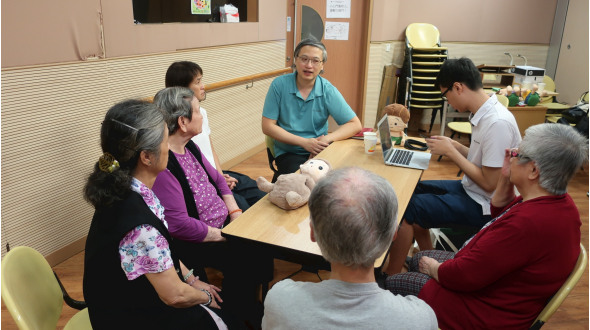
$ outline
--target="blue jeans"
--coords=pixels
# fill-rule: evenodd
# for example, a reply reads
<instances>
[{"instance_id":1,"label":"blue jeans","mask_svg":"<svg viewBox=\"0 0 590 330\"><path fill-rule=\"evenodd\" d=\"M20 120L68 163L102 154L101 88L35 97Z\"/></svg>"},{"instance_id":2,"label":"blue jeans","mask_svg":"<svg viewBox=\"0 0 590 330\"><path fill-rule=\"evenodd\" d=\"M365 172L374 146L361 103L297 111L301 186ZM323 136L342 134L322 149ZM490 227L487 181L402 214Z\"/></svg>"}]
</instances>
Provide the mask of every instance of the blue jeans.
<instances>
[{"instance_id":1,"label":"blue jeans","mask_svg":"<svg viewBox=\"0 0 590 330\"><path fill-rule=\"evenodd\" d=\"M483 215L482 206L471 198L465 191L460 180L433 180L431 181L420 181L416 187L404 215L406 222L410 224L417 224L424 229L437 228L472 229L475 227L479 229L492 219L490 215Z\"/></svg>"}]
</instances>

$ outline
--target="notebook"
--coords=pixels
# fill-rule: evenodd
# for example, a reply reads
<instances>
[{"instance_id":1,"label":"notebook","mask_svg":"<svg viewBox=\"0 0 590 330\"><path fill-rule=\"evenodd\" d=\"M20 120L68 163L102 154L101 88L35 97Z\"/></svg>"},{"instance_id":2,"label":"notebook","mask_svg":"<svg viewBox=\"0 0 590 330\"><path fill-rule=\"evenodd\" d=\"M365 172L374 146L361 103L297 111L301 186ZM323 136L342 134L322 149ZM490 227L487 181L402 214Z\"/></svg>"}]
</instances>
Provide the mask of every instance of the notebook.
<instances>
[{"instance_id":1,"label":"notebook","mask_svg":"<svg viewBox=\"0 0 590 330\"><path fill-rule=\"evenodd\" d=\"M379 121L378 126L379 134L383 153L384 163L387 165L397 166L425 170L428 168L431 154L426 152L414 151L403 149L393 148L387 115L383 115L385 116Z\"/></svg>"}]
</instances>

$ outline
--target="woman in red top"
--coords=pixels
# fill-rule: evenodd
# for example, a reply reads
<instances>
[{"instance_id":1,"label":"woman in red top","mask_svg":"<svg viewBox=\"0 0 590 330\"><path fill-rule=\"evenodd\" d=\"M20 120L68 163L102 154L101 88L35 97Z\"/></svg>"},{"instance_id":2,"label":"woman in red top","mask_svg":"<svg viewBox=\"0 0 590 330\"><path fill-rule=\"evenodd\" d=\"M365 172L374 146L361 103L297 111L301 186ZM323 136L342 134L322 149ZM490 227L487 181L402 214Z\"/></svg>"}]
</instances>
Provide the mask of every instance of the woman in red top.
<instances>
[{"instance_id":1,"label":"woman in red top","mask_svg":"<svg viewBox=\"0 0 590 330\"><path fill-rule=\"evenodd\" d=\"M386 287L394 293L417 295L431 306L435 312L441 329L528 329L550 298L563 284L573 269L580 252L580 219L577 207L567 192L568 183L577 171L588 158L588 140L568 125L540 124L528 128L518 149L507 150L500 179L491 203L492 220L487 224L455 254L442 251L425 251L413 256L409 272L390 276L386 282ZM521 195L517 197L514 192L515 185Z\"/></svg>"}]
</instances>

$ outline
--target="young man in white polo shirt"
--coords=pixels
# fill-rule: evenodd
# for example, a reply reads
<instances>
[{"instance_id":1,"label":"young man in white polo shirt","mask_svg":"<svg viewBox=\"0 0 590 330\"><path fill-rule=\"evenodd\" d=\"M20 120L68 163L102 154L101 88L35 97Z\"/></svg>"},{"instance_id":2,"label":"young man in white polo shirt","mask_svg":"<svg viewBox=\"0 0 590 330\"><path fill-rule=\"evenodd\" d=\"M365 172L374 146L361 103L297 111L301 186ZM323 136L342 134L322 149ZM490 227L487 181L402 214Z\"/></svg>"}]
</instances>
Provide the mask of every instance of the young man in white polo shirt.
<instances>
[{"instance_id":1,"label":"young man in white polo shirt","mask_svg":"<svg viewBox=\"0 0 590 330\"><path fill-rule=\"evenodd\" d=\"M422 181L418 183L406 210L396 239L390 250L390 261L385 273L392 275L400 272L402 268L413 239L415 238L421 250L431 250L433 247L430 239L429 228L455 228L468 227L479 229L490 220L490 202L499 178L506 148L516 148L522 139L513 114L502 106L495 95L489 96L484 92L480 73L469 58L445 60L434 84L439 87L444 98L459 112L471 112L469 119L472 126L471 145L467 147L447 137L441 136L433 136L426 140L432 154L449 157L465 174L461 181L455 180Z\"/></svg>"}]
</instances>

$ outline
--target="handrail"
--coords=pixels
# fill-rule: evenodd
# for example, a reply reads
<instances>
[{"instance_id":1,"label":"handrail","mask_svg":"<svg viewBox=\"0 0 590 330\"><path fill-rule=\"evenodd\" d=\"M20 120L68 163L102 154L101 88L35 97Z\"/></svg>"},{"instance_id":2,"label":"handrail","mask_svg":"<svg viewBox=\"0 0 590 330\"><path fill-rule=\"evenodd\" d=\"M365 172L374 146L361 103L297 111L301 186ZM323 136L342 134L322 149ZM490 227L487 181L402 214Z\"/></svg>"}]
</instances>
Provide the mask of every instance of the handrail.
<instances>
[{"instance_id":1,"label":"handrail","mask_svg":"<svg viewBox=\"0 0 590 330\"><path fill-rule=\"evenodd\" d=\"M251 75L241 77L205 85L205 90L209 92L210 91L223 88L240 83L254 81L253 80L286 73L292 72L292 68L282 68L284 69L279 69ZM148 97L141 99L145 101L153 102L153 96L152 97ZM250 85L246 87L251 87Z\"/></svg>"},{"instance_id":2,"label":"handrail","mask_svg":"<svg viewBox=\"0 0 590 330\"><path fill-rule=\"evenodd\" d=\"M258 79L276 75L292 72L292 68L282 68L284 69L279 69L251 75L241 77L227 80L209 84L205 84L205 90L209 92L210 91L245 82L249 82Z\"/></svg>"}]
</instances>

